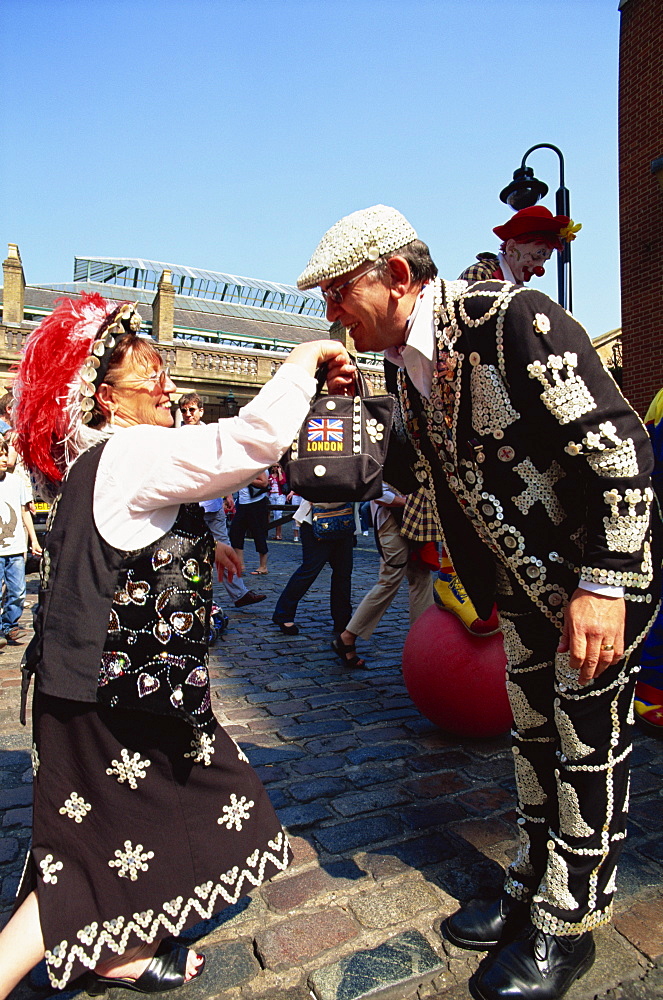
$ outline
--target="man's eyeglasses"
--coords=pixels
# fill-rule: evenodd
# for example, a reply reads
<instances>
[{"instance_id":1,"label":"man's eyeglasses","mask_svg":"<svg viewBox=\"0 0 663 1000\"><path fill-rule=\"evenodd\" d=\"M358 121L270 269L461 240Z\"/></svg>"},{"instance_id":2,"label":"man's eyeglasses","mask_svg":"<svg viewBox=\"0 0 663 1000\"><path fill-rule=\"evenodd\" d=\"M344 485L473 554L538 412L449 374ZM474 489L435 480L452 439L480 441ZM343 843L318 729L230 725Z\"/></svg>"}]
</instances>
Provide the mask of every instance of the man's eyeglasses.
<instances>
[{"instance_id":1,"label":"man's eyeglasses","mask_svg":"<svg viewBox=\"0 0 663 1000\"><path fill-rule=\"evenodd\" d=\"M327 303L332 302L339 305L343 300L342 290L347 288L358 280L381 266L381 261L345 282L335 287L329 288L325 290L321 290L321 294Z\"/></svg>"},{"instance_id":2,"label":"man's eyeglasses","mask_svg":"<svg viewBox=\"0 0 663 1000\"><path fill-rule=\"evenodd\" d=\"M201 408L197 406L185 406L180 408L181 414L192 414L198 411Z\"/></svg>"}]
</instances>

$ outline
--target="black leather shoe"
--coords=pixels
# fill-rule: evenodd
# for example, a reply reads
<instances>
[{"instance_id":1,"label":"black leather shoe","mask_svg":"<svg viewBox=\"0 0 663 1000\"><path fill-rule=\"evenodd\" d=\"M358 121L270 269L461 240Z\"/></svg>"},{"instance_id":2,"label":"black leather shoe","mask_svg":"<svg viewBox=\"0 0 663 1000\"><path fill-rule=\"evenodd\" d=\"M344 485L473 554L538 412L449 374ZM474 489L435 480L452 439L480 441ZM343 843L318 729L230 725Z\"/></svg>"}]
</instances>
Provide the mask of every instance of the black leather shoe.
<instances>
[{"instance_id":1,"label":"black leather shoe","mask_svg":"<svg viewBox=\"0 0 663 1000\"><path fill-rule=\"evenodd\" d=\"M587 972L594 962L595 946L591 932L573 936L557 936L543 932L530 925L517 939L500 950L478 975L475 982L471 984L473 995L482 1000L560 1000L575 981Z\"/></svg>"},{"instance_id":2,"label":"black leather shoe","mask_svg":"<svg viewBox=\"0 0 663 1000\"><path fill-rule=\"evenodd\" d=\"M450 942L459 947L474 950L486 950L515 937L529 921L529 904L504 893L496 900L472 900L444 921L441 928L444 935Z\"/></svg>"},{"instance_id":3,"label":"black leather shoe","mask_svg":"<svg viewBox=\"0 0 663 1000\"><path fill-rule=\"evenodd\" d=\"M205 966L204 956L198 956L200 960L196 972L190 979L186 981L186 968L189 949L172 942L170 939L164 939L160 943L151 962L143 973L137 979L104 977L93 972L88 973L83 983L83 989L92 997L102 996L108 989L119 988L144 993L160 993L179 988L199 978L203 973Z\"/></svg>"}]
</instances>

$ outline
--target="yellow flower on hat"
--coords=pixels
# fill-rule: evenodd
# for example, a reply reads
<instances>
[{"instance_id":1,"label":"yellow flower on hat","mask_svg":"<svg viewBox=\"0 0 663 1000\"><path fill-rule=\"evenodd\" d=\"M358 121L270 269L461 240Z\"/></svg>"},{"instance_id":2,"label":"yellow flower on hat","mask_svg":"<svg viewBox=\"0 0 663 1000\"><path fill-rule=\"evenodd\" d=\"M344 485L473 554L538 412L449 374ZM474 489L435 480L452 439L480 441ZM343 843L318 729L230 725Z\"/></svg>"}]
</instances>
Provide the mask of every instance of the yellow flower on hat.
<instances>
[{"instance_id":1,"label":"yellow flower on hat","mask_svg":"<svg viewBox=\"0 0 663 1000\"><path fill-rule=\"evenodd\" d=\"M578 223L574 223L571 218L568 223L560 230L559 234L560 238L568 242L575 240L577 234L582 227L582 224Z\"/></svg>"}]
</instances>

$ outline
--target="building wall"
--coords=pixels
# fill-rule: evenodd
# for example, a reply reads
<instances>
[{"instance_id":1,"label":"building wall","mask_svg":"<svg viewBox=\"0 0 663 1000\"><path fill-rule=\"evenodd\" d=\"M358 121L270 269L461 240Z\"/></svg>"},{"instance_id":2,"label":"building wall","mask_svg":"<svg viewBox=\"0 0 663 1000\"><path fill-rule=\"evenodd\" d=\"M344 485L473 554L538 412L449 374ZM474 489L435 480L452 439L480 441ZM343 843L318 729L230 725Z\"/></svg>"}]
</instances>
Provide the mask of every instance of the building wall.
<instances>
[{"instance_id":1,"label":"building wall","mask_svg":"<svg viewBox=\"0 0 663 1000\"><path fill-rule=\"evenodd\" d=\"M642 416L654 395L663 386L663 190L651 170L651 162L663 155L663 0L621 0L619 101L620 238L621 248L623 383L625 395Z\"/></svg>"}]
</instances>

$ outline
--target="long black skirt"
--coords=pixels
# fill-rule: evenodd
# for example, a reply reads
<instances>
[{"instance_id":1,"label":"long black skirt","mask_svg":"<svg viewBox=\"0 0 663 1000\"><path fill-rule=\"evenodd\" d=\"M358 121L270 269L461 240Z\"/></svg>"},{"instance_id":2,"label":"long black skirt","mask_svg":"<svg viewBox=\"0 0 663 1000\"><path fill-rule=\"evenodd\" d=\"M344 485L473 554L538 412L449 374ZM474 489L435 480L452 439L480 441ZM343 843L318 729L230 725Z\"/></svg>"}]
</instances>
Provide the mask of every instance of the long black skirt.
<instances>
[{"instance_id":1,"label":"long black skirt","mask_svg":"<svg viewBox=\"0 0 663 1000\"><path fill-rule=\"evenodd\" d=\"M214 735L197 737L185 723L140 712L111 709L49 697L36 692L34 704L34 810L32 843L16 905L36 888L49 977L53 987L62 988L88 968L141 943L176 934L223 909L288 865L290 858L289 844L261 783L237 744L217 725Z\"/></svg>"}]
</instances>

